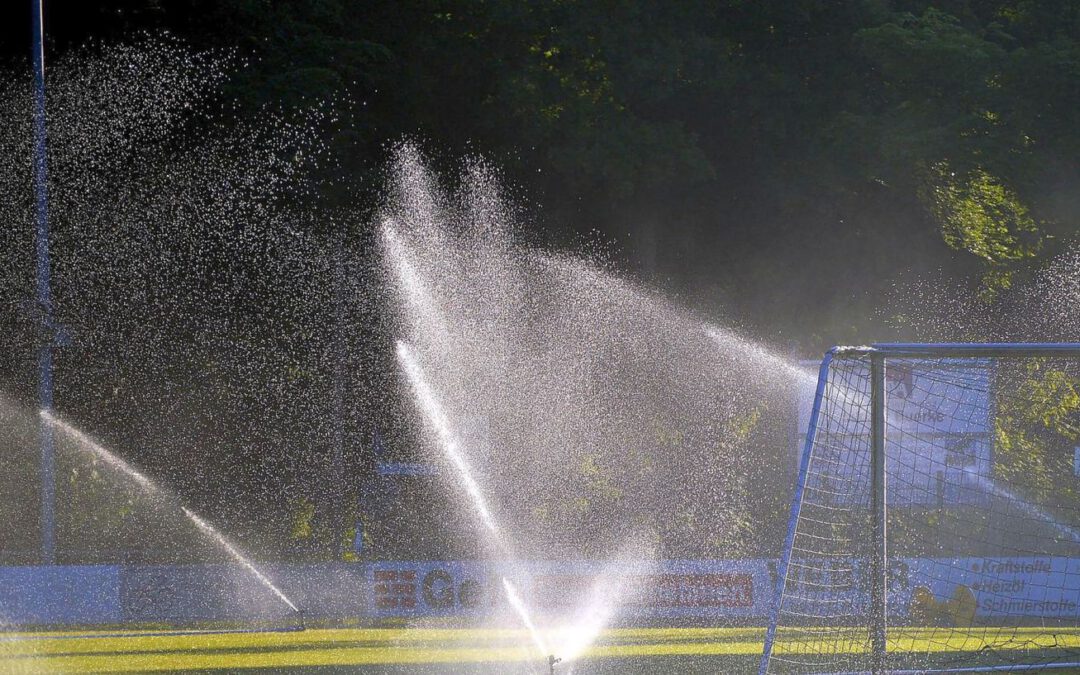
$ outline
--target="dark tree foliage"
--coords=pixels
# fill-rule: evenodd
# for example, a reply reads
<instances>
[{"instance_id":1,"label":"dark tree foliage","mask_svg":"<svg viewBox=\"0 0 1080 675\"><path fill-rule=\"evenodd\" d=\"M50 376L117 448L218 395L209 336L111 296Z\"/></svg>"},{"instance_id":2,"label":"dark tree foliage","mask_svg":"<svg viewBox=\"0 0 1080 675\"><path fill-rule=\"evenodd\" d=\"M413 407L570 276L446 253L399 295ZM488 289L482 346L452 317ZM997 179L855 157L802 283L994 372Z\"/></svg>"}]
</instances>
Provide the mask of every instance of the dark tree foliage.
<instances>
[{"instance_id":1,"label":"dark tree foliage","mask_svg":"<svg viewBox=\"0 0 1080 675\"><path fill-rule=\"evenodd\" d=\"M897 281L943 269L991 298L1076 239L1080 188L1080 4L1066 0L668 0L97 0L46 0L50 56L87 42L123 40L142 31L169 31L197 48L233 49L247 61L224 90L239 119L259 117L266 108L331 107L321 131L330 150L318 173L320 207L361 217L310 219L314 228L353 222L355 241L371 242L364 216L377 206L389 146L405 137L418 139L438 162L454 163L470 152L488 156L536 212L534 238L555 246L570 246L598 230L628 266L706 315L734 316L765 334L795 337L813 348L882 335L885 298ZM0 36L3 61L24 68L29 48L29 2L21 0ZM312 528L302 516L294 527Z\"/></svg>"},{"instance_id":2,"label":"dark tree foliage","mask_svg":"<svg viewBox=\"0 0 1080 675\"><path fill-rule=\"evenodd\" d=\"M1080 93L1080 8L1065 0L968 2L798 0L794 2L503 1L189 0L118 0L92 3L48 2L52 48L60 51L89 37L111 39L145 29L167 29L202 47L234 48L251 60L228 89L242 110L253 116L265 104L292 106L329 99L339 115L326 130L336 161L326 165L327 192L339 203L369 205L376 198L386 146L406 135L420 139L447 162L471 151L490 156L541 210L546 237L560 244L595 228L608 235L646 276L715 311L718 306L771 330L786 329L828 341L862 328L897 274L948 267L981 280L989 295L1009 284L1013 275L1073 238L1077 190ZM8 39L9 57L25 47L25 40Z\"/></svg>"}]
</instances>

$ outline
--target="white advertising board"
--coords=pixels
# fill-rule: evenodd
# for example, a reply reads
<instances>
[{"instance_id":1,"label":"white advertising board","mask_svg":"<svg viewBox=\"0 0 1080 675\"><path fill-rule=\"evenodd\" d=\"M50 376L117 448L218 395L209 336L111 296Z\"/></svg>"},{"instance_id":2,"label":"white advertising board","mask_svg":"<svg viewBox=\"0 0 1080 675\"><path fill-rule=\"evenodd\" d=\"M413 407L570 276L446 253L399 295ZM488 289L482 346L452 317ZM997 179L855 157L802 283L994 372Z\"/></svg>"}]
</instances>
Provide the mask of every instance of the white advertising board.
<instances>
[{"instance_id":1,"label":"white advertising board","mask_svg":"<svg viewBox=\"0 0 1080 675\"><path fill-rule=\"evenodd\" d=\"M990 473L992 450L992 407L991 384L992 362L984 359L943 359L930 362L890 358L886 368L886 446L890 499L892 506L971 503L982 503L988 497L983 486ZM869 377L869 373L842 373L834 369L825 395L827 422L819 419L819 428L828 428L830 446L837 454L833 461L846 473L868 472L870 415L869 382L855 380ZM795 455L798 461L804 449L817 383L807 381L800 386L797 403L798 427ZM868 499L868 495L849 495L850 500ZM804 366L811 369L817 364L804 361Z\"/></svg>"}]
</instances>

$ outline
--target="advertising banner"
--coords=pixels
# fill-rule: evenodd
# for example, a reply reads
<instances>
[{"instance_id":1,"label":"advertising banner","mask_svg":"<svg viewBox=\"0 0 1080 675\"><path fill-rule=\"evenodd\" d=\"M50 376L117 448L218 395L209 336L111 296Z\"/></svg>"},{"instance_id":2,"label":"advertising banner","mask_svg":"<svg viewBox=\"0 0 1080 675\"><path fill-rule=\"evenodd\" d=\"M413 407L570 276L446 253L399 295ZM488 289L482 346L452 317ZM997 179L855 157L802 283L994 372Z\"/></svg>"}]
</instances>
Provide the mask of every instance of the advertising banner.
<instances>
[{"instance_id":1,"label":"advertising banner","mask_svg":"<svg viewBox=\"0 0 1080 675\"><path fill-rule=\"evenodd\" d=\"M619 622L666 621L763 625L772 607L776 583L776 560L570 562L391 561L349 564L271 565L264 570L311 619L453 617L513 621L507 582L537 620L552 621L594 612L618 617ZM14 625L176 622L225 619L288 620L288 609L240 566L218 565L164 566L0 567L0 605L4 621ZM907 558L890 561L888 586L889 610L893 620L919 625L1007 624L1080 620L1080 559L1057 557L1004 557L1000 558ZM834 559L808 562L789 570L788 610L839 619L865 615L868 596L866 566L859 561ZM813 593L798 593L798 588L814 589Z\"/></svg>"},{"instance_id":2,"label":"advertising banner","mask_svg":"<svg viewBox=\"0 0 1080 675\"><path fill-rule=\"evenodd\" d=\"M0 568L0 620L9 625L48 625L119 622L122 618L119 591L119 567L110 565L66 566L14 567Z\"/></svg>"},{"instance_id":3,"label":"advertising banner","mask_svg":"<svg viewBox=\"0 0 1080 675\"><path fill-rule=\"evenodd\" d=\"M501 578L509 578L527 606L544 616L560 616L604 599L616 607L620 619L697 619L760 623L768 616L774 596L777 560L752 560L625 562L616 568L599 563L530 562L501 568L480 563L408 562L373 565L370 573L373 612L379 616L414 616L487 615L507 605ZM1009 617L1026 621L1044 618L1080 618L1080 558L894 558L888 570L889 611L895 619L934 624ZM834 558L789 571L792 587L830 588L829 592L788 599L788 608L809 614L842 617L866 614L868 598L865 563Z\"/></svg>"},{"instance_id":4,"label":"advertising banner","mask_svg":"<svg viewBox=\"0 0 1080 675\"><path fill-rule=\"evenodd\" d=\"M1027 619L1080 619L1080 559L1057 557L1011 557L1004 558L909 559L905 561L908 566L908 612L947 613L955 622L962 622L971 616L988 619L1008 617L1023 617ZM919 589L926 589L930 594L918 593Z\"/></svg>"},{"instance_id":5,"label":"advertising banner","mask_svg":"<svg viewBox=\"0 0 1080 675\"><path fill-rule=\"evenodd\" d=\"M617 565L591 561L555 562L543 561L503 565L466 562L400 562L374 563L370 570L371 606L377 616L430 616L485 613L506 604L503 578L510 582L526 604L542 612L557 614L591 603L617 604L621 616L654 617L750 617L766 615L772 593L773 562L764 560L735 560L727 561L623 561Z\"/></svg>"},{"instance_id":6,"label":"advertising banner","mask_svg":"<svg viewBox=\"0 0 1080 675\"><path fill-rule=\"evenodd\" d=\"M984 359L942 359L931 362L892 358L886 364L886 454L891 506L908 506L986 503L991 495L984 484L991 471L992 441L991 362ZM831 370L817 439L832 473L819 476L835 488L837 503L867 503L870 495L866 489L850 493L834 486L865 486L869 474L870 434L869 368L865 372L845 373ZM797 463L804 449L817 382L807 381L800 386L797 403L798 427L795 455Z\"/></svg>"}]
</instances>

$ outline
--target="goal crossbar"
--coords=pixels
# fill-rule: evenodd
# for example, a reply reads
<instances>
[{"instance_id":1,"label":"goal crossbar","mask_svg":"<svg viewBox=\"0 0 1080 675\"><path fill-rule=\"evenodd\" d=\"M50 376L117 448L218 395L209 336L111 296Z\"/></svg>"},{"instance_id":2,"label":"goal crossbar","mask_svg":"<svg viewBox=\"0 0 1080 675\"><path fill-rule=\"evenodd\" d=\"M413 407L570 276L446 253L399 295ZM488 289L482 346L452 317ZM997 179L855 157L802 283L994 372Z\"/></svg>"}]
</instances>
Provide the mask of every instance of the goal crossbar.
<instances>
[{"instance_id":1,"label":"goal crossbar","mask_svg":"<svg viewBox=\"0 0 1080 675\"><path fill-rule=\"evenodd\" d=\"M846 347L842 346L833 347L828 353L837 355L874 354L896 358L908 356L935 357L969 357L1010 358L1029 357L1034 355L1047 357L1058 356L1077 357L1080 353L1080 343L874 343L869 346Z\"/></svg>"}]
</instances>

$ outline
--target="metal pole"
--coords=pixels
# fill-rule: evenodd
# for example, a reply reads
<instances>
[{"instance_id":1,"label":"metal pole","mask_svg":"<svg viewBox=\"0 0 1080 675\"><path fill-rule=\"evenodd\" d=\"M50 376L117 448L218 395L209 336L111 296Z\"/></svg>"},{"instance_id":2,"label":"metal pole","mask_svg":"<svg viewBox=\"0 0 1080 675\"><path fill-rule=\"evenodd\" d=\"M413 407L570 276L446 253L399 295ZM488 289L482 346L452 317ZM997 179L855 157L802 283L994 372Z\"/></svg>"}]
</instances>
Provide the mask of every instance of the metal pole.
<instances>
[{"instance_id":1,"label":"metal pole","mask_svg":"<svg viewBox=\"0 0 1080 675\"><path fill-rule=\"evenodd\" d=\"M887 494L886 471L886 362L883 354L871 354L870 360L871 376L871 505L872 549L869 568L870 580L870 632L872 652L871 669L874 674L886 673L887 601Z\"/></svg>"},{"instance_id":2,"label":"metal pole","mask_svg":"<svg viewBox=\"0 0 1080 675\"><path fill-rule=\"evenodd\" d=\"M344 457L345 375L345 337L344 286L345 282L344 261L344 229L340 230L336 242L334 280L335 329L334 379L335 417L333 457L334 503L333 507L335 522L334 530L335 542L334 548L336 560L342 560L344 552L345 499L344 480Z\"/></svg>"},{"instance_id":3,"label":"metal pole","mask_svg":"<svg viewBox=\"0 0 1080 675\"><path fill-rule=\"evenodd\" d=\"M34 176L36 215L35 249L36 253L36 285L39 319L41 323L39 354L39 403L42 411L51 412L53 404L53 332L49 252L46 121L43 0L31 0L33 28L34 110ZM41 535L43 564L55 564L55 461L52 427L42 415L40 428L41 440Z\"/></svg>"},{"instance_id":4,"label":"metal pole","mask_svg":"<svg viewBox=\"0 0 1080 675\"><path fill-rule=\"evenodd\" d=\"M762 657L759 664L759 675L767 675L777 628L780 620L789 567L792 559L796 532L803 502L803 497L808 478L810 464L817 437L818 426L829 378L831 363L837 352L833 349L826 353L821 363L800 464L785 538L777 571L776 585L763 647Z\"/></svg>"}]
</instances>

